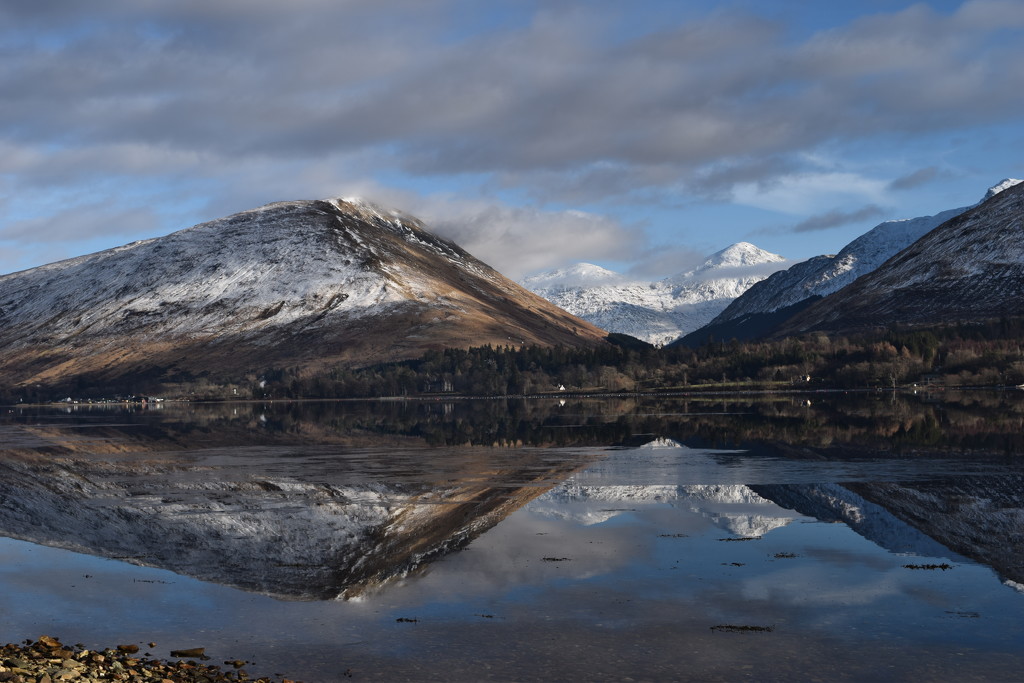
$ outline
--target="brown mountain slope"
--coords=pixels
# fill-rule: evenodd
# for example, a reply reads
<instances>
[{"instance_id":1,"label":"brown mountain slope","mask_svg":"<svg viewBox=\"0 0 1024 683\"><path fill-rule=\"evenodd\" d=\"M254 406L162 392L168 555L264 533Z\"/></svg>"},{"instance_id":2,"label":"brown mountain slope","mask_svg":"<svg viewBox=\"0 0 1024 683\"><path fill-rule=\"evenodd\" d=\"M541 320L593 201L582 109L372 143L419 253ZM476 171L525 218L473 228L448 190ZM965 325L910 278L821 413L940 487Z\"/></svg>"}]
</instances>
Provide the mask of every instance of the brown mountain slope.
<instances>
[{"instance_id":1,"label":"brown mountain slope","mask_svg":"<svg viewBox=\"0 0 1024 683\"><path fill-rule=\"evenodd\" d=\"M0 277L0 386L65 385L87 376L91 381L133 377L163 378L184 374L227 377L283 365L310 370L337 363L356 365L417 357L429 349L490 344L588 345L601 343L605 333L520 287L452 243L434 236L416 219L356 201L291 201L268 205L151 240Z\"/></svg>"}]
</instances>

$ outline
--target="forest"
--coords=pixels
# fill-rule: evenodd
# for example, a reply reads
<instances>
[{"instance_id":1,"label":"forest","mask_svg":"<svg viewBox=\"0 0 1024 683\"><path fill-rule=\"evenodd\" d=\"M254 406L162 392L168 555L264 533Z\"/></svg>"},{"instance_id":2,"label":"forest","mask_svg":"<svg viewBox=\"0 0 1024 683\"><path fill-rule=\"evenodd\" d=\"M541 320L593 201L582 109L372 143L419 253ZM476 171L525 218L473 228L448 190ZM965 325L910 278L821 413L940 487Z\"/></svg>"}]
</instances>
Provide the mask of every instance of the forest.
<instances>
[{"instance_id":1,"label":"forest","mask_svg":"<svg viewBox=\"0 0 1024 683\"><path fill-rule=\"evenodd\" d=\"M63 379L50 386L0 387L0 402L5 404L73 399L119 399L146 395L188 400L309 399L446 396L529 396L533 395L672 392L896 389L902 387L987 387L1024 385L1024 318L1005 318L982 323L920 328L894 328L850 335L816 333L776 340L744 341L709 341L695 348L673 345L661 349L624 334L609 334L608 343L592 347L499 347L451 348L434 350L417 359L367 366L279 366L254 369L242 376L190 375L157 368L146 374L133 373L117 377L76 376Z\"/></svg>"},{"instance_id":2,"label":"forest","mask_svg":"<svg viewBox=\"0 0 1024 683\"><path fill-rule=\"evenodd\" d=\"M362 368L334 368L318 374L304 373L301 368L269 368L241 389L252 398L318 398L444 395L513 396L555 393L589 393L761 389L866 389L926 385L950 387L979 386L1014 386L1024 383L1024 319L1006 318L981 324L963 324L925 329L894 329L854 335L811 334L803 337L763 341L711 341L698 348L676 347L657 348L626 335L610 334L610 344L592 348L542 347L483 347L431 351L418 360L388 363Z\"/></svg>"}]
</instances>

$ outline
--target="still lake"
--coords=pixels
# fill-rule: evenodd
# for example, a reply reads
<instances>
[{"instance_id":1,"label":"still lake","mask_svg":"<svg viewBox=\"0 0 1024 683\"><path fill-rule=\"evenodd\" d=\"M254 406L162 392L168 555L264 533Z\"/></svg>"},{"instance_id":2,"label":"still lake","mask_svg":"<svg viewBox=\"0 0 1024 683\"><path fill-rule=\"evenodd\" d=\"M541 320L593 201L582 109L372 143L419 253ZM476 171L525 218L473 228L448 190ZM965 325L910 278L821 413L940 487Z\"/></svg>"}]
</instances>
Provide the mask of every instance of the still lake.
<instances>
[{"instance_id":1,"label":"still lake","mask_svg":"<svg viewBox=\"0 0 1024 683\"><path fill-rule=\"evenodd\" d=\"M1019 680L1024 670L1024 391L964 394L826 394L713 397L200 404L3 408L0 430L0 642L16 642L46 634L93 648L135 643L158 658L175 649L204 647L214 663L245 659L247 673L325 683L347 680L915 680Z\"/></svg>"}]
</instances>

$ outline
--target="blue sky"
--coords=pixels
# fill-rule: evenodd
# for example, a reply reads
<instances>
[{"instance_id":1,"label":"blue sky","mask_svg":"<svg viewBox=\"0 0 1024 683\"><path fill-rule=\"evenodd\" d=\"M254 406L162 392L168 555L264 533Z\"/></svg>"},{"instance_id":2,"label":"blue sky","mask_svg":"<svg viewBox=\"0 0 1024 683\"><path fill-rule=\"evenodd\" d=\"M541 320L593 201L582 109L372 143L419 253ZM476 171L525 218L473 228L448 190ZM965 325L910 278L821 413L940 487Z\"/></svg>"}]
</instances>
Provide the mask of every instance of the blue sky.
<instances>
[{"instance_id":1,"label":"blue sky","mask_svg":"<svg viewBox=\"0 0 1024 683\"><path fill-rule=\"evenodd\" d=\"M0 274L166 233L272 201L358 195L407 211L512 277L585 260L653 279L685 270L705 255L742 239L795 260L835 251L882 220L931 214L978 201L992 183L1024 174L1019 152L1024 146L1024 1L912 2L873 0L842 3L748 0L729 2L529 0L220 0L98 0L88 3L11 0L0 7Z\"/></svg>"}]
</instances>

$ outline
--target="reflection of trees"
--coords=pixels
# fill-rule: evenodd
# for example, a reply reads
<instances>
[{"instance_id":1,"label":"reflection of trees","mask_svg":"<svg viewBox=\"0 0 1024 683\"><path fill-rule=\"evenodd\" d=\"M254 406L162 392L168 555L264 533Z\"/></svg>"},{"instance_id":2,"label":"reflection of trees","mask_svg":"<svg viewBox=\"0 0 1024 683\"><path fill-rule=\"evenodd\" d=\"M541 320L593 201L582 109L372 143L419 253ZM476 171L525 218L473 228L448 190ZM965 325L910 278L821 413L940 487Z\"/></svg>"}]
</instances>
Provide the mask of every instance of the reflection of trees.
<instances>
[{"instance_id":1,"label":"reflection of trees","mask_svg":"<svg viewBox=\"0 0 1024 683\"><path fill-rule=\"evenodd\" d=\"M1024 392L918 395L877 393L734 396L631 396L600 398L286 402L166 405L163 411L104 417L103 411L83 410L79 414L98 423L90 432L93 448L100 437L135 443L137 448L189 448L239 444L310 443L359 445L424 444L432 446L545 447L600 446L640 443L661 436L696 446L738 447L763 442L815 447L853 446L900 452L962 450L1007 454L1024 453ZM64 443L67 431L31 428L54 443ZM20 419L30 423L36 418L26 415ZM128 426L103 426L114 421ZM81 447L68 440L68 449Z\"/></svg>"}]
</instances>

